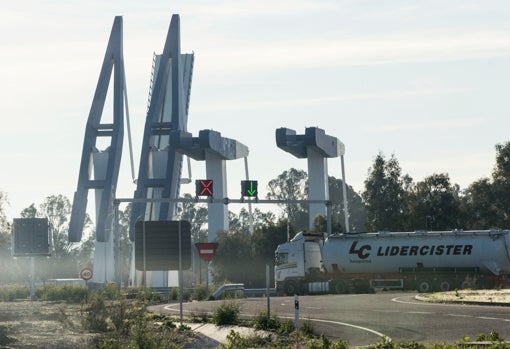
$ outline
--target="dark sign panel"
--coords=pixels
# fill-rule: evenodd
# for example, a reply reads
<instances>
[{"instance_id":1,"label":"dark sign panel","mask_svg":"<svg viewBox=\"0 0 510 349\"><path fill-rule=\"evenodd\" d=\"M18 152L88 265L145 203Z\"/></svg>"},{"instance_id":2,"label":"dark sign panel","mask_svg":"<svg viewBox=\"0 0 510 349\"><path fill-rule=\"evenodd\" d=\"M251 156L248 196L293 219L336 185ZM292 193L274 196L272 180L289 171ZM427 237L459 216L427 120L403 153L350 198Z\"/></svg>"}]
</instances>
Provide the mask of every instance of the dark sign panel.
<instances>
[{"instance_id":1,"label":"dark sign panel","mask_svg":"<svg viewBox=\"0 0 510 349\"><path fill-rule=\"evenodd\" d=\"M196 190L195 192L196 196L201 196L212 197L213 195L213 180L207 179L203 179L201 180L196 180L195 183Z\"/></svg>"},{"instance_id":2,"label":"dark sign panel","mask_svg":"<svg viewBox=\"0 0 510 349\"><path fill-rule=\"evenodd\" d=\"M150 271L163 270L179 270L179 233L181 242L182 270L191 268L191 226L189 221L138 221L135 225L135 268L138 270L146 270Z\"/></svg>"},{"instance_id":3,"label":"dark sign panel","mask_svg":"<svg viewBox=\"0 0 510 349\"><path fill-rule=\"evenodd\" d=\"M258 181L254 180L245 180L241 181L241 195L244 197L257 197L258 195Z\"/></svg>"},{"instance_id":4,"label":"dark sign panel","mask_svg":"<svg viewBox=\"0 0 510 349\"><path fill-rule=\"evenodd\" d=\"M17 218L13 220L13 229L12 254L15 256L25 256L50 255L49 246L48 222L47 218Z\"/></svg>"}]
</instances>

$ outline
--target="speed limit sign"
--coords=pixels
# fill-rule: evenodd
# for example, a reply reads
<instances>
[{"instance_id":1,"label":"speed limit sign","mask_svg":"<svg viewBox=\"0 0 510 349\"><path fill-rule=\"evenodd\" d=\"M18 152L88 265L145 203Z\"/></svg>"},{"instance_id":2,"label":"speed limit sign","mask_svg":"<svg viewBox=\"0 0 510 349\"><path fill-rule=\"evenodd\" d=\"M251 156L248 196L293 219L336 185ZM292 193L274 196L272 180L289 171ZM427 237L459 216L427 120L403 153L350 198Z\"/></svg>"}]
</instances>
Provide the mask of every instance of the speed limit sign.
<instances>
[{"instance_id":1,"label":"speed limit sign","mask_svg":"<svg viewBox=\"0 0 510 349\"><path fill-rule=\"evenodd\" d=\"M80 271L80 278L81 278L86 281L90 280L92 278L93 274L93 273L92 269L88 268L85 268Z\"/></svg>"}]
</instances>

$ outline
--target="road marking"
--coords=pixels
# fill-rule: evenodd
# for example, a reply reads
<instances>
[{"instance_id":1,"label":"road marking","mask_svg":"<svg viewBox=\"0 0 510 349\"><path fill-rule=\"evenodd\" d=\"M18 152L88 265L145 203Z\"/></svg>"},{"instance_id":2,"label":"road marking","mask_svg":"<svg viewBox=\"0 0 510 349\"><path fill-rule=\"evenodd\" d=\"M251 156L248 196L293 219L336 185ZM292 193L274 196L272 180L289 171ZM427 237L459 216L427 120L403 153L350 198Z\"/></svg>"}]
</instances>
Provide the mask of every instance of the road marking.
<instances>
[{"instance_id":1,"label":"road marking","mask_svg":"<svg viewBox=\"0 0 510 349\"><path fill-rule=\"evenodd\" d=\"M306 320L317 322L327 323L350 327L369 332L378 336L382 338L384 337L391 341L390 337L379 332L375 330L368 328L352 324L337 321L329 320L318 319L310 318L306 318ZM283 318L290 319L294 319L294 317L281 317Z\"/></svg>"},{"instance_id":2,"label":"road marking","mask_svg":"<svg viewBox=\"0 0 510 349\"><path fill-rule=\"evenodd\" d=\"M463 314L445 314L446 316L459 317L471 318L474 316Z\"/></svg>"},{"instance_id":3,"label":"road marking","mask_svg":"<svg viewBox=\"0 0 510 349\"><path fill-rule=\"evenodd\" d=\"M352 324L341 322L329 320L316 319L312 318L306 318L306 320L308 320L318 322L334 324L342 326L350 327L369 332L378 336L382 338L384 337L391 341L391 338L388 336L375 330L368 328ZM165 309L171 311L177 311L177 309L173 309L173 307L179 305L177 304L171 304L173 305L169 305L162 307ZM247 315L252 317L256 315L250 314L240 314L243 315ZM294 317L281 317L283 318L290 319L294 319ZM188 310L183 310L186 312L191 312ZM209 313L211 312L206 312Z\"/></svg>"},{"instance_id":4,"label":"road marking","mask_svg":"<svg viewBox=\"0 0 510 349\"><path fill-rule=\"evenodd\" d=\"M410 314L434 314L433 312L419 311L413 311L409 312L406 313Z\"/></svg>"},{"instance_id":5,"label":"road marking","mask_svg":"<svg viewBox=\"0 0 510 349\"><path fill-rule=\"evenodd\" d=\"M390 337L379 332L375 330L368 328L352 324L341 322L329 320L315 319L306 319L308 320L325 323L329 323L344 326L350 327L366 331L376 335L382 338L383 337L387 338L390 342L391 341Z\"/></svg>"},{"instance_id":6,"label":"road marking","mask_svg":"<svg viewBox=\"0 0 510 349\"><path fill-rule=\"evenodd\" d=\"M480 319L491 320L507 320L505 319L499 318L489 317L476 317Z\"/></svg>"},{"instance_id":7,"label":"road marking","mask_svg":"<svg viewBox=\"0 0 510 349\"><path fill-rule=\"evenodd\" d=\"M480 307L480 305L473 304L459 303L443 303L437 302L415 301L405 301L400 299L406 299L412 296L403 296L401 297L397 297L390 300L397 303L408 304L419 305L428 306L432 306L453 307L460 307L458 306L467 307Z\"/></svg>"}]
</instances>

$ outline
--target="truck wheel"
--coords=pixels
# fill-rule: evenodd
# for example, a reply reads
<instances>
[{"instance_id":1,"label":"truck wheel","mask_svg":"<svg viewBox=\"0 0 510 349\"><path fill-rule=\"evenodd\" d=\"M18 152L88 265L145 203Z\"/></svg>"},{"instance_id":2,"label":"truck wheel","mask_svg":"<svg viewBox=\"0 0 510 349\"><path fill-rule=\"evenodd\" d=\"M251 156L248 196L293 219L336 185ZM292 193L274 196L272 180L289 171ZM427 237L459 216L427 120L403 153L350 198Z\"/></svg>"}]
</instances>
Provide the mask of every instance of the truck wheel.
<instances>
[{"instance_id":1,"label":"truck wheel","mask_svg":"<svg viewBox=\"0 0 510 349\"><path fill-rule=\"evenodd\" d=\"M427 279L421 279L416 282L416 290L421 293L425 293L432 292L433 289L431 281Z\"/></svg>"},{"instance_id":2,"label":"truck wheel","mask_svg":"<svg viewBox=\"0 0 510 349\"><path fill-rule=\"evenodd\" d=\"M453 289L453 285L451 281L447 279L440 279L437 283L437 290L442 291L440 292L445 292L449 291Z\"/></svg>"},{"instance_id":3,"label":"truck wheel","mask_svg":"<svg viewBox=\"0 0 510 349\"><path fill-rule=\"evenodd\" d=\"M332 282L332 292L335 294L346 294L348 291L348 287L347 283L343 280L336 280Z\"/></svg>"},{"instance_id":4,"label":"truck wheel","mask_svg":"<svg viewBox=\"0 0 510 349\"><path fill-rule=\"evenodd\" d=\"M287 281L284 286L284 293L289 296L291 296L297 294L298 294L297 285L295 281Z\"/></svg>"}]
</instances>

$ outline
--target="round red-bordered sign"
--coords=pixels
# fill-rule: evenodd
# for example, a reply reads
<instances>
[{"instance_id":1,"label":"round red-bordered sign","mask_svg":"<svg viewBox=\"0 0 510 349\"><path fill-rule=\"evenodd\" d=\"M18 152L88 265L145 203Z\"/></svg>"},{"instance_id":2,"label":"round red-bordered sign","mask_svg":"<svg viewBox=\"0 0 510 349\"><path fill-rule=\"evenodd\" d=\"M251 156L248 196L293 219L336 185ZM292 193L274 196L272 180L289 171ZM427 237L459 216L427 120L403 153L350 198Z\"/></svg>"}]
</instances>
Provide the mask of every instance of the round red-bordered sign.
<instances>
[{"instance_id":1,"label":"round red-bordered sign","mask_svg":"<svg viewBox=\"0 0 510 349\"><path fill-rule=\"evenodd\" d=\"M92 269L88 268L85 268L80 271L80 278L81 278L86 281L90 280L92 278L93 274L93 273Z\"/></svg>"}]
</instances>

